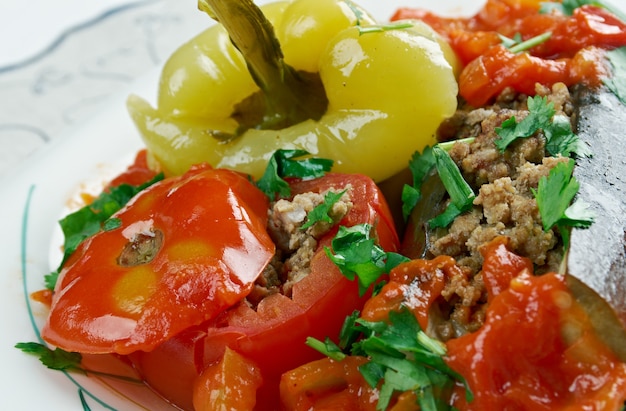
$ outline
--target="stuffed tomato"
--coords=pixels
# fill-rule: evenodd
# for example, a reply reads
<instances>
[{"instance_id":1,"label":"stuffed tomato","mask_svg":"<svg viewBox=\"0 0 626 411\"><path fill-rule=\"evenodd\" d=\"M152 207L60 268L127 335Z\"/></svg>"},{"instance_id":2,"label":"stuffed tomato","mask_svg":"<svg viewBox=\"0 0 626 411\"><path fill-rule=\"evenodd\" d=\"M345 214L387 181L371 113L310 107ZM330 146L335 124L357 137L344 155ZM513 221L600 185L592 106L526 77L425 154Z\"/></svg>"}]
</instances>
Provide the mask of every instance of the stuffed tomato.
<instances>
[{"instance_id":1,"label":"stuffed tomato","mask_svg":"<svg viewBox=\"0 0 626 411\"><path fill-rule=\"evenodd\" d=\"M278 409L278 385L281 374L302 364L320 357L319 353L305 345L306 338L310 336L321 339L338 333L346 316L362 306L368 296L359 296L358 284L345 278L326 254L325 248L329 246L339 227L367 223L373 227L374 236L385 250L394 251L398 248L398 239L388 207L377 186L370 178L360 175L328 174L323 177L311 180L290 180L291 197L272 203L269 214L268 231L277 244L277 251L270 266L258 278L251 292L232 307L223 310L216 316L187 328L151 350L138 350L130 354L130 360L148 384L168 400L184 409L194 409L192 387L204 370L224 360L225 351L232 352L253 364L260 373L255 409ZM315 205L315 198L323 197L328 192L343 193L332 222L323 229L313 226L305 231L315 238L293 239L305 232L300 228L305 211ZM276 226L289 225L296 221L292 236L287 239L285 229ZM295 246L296 250L284 250L299 242Z\"/></svg>"},{"instance_id":2,"label":"stuffed tomato","mask_svg":"<svg viewBox=\"0 0 626 411\"><path fill-rule=\"evenodd\" d=\"M128 354L137 350L150 350L184 329L215 317L250 293L257 277L273 256L275 247L266 230L268 199L244 176L235 172L197 166L183 176L161 181L142 191L122 209L113 215L99 232L82 242L64 264L56 284L50 314L41 335L48 342L67 351L98 354L103 353Z\"/></svg>"}]
</instances>

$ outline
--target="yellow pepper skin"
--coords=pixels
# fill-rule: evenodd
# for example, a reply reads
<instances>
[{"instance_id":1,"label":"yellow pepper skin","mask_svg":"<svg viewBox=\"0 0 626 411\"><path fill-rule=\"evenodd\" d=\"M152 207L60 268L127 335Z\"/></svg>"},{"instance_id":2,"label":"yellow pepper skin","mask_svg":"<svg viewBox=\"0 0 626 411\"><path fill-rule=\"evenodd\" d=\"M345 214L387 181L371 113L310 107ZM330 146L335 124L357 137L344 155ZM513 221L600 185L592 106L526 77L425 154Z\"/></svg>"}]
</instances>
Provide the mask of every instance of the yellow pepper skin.
<instances>
[{"instance_id":1,"label":"yellow pepper skin","mask_svg":"<svg viewBox=\"0 0 626 411\"><path fill-rule=\"evenodd\" d=\"M261 176L271 155L278 149L303 149L316 156L333 159L335 172L366 174L379 182L406 167L413 152L435 143L434 134L441 121L453 114L456 108L457 85L454 74L454 55L448 49L445 55L441 48L446 46L430 28L421 22L413 22L414 27L361 33L353 11L341 0L296 0L290 3L276 3L264 7L263 11L273 25L284 52L286 62L297 70L319 72L329 103L326 111L318 121L308 120L280 130L250 129L237 138L228 142L219 141L210 134L213 129L233 133L238 125L230 116L236 104L258 90L246 68L245 63L232 46L225 31L219 26L212 27L179 49L167 63L163 71L157 109L137 96L130 96L128 102L129 111L147 146L149 153L166 174L182 174L194 163L207 162L216 167L235 169L257 178ZM360 27L372 25L370 18L361 16Z\"/></svg>"}]
</instances>

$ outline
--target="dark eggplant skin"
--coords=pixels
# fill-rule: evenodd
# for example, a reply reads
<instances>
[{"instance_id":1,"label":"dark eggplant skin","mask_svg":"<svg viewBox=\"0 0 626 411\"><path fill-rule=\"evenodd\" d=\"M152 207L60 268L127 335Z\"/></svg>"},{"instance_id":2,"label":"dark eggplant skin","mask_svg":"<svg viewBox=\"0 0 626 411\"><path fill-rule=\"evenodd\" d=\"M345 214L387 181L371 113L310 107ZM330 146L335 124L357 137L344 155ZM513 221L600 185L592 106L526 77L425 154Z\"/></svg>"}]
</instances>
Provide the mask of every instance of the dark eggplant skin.
<instances>
[{"instance_id":1,"label":"dark eggplant skin","mask_svg":"<svg viewBox=\"0 0 626 411\"><path fill-rule=\"evenodd\" d=\"M622 325L626 328L626 106L619 101L615 95L606 89L590 89L580 86L574 89L572 94L576 108L576 132L581 140L589 146L593 154L591 158L578 158L574 174L580 185L577 198L586 202L595 213L594 223L587 229L572 229L570 248L567 257L567 272L581 281L601 296L613 309Z\"/></svg>"}]
</instances>

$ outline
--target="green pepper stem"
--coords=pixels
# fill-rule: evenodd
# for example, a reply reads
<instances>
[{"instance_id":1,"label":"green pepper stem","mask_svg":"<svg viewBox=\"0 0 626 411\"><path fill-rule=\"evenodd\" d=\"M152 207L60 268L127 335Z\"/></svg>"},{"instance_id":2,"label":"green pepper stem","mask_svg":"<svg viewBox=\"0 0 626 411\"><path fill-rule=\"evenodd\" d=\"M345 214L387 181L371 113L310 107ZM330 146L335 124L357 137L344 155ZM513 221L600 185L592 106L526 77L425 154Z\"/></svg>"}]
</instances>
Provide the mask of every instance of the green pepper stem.
<instances>
[{"instance_id":1,"label":"green pepper stem","mask_svg":"<svg viewBox=\"0 0 626 411\"><path fill-rule=\"evenodd\" d=\"M315 86L285 63L280 45L272 26L259 7L254 4L252 0L199 0L198 5L199 9L206 12L225 27L233 44L241 53L254 80L264 94L266 111L261 124L256 126L260 128L280 128L312 118L319 119L325 110L327 101L324 93L321 104L324 108L320 111L320 104L310 101L317 93L311 91Z\"/></svg>"}]
</instances>

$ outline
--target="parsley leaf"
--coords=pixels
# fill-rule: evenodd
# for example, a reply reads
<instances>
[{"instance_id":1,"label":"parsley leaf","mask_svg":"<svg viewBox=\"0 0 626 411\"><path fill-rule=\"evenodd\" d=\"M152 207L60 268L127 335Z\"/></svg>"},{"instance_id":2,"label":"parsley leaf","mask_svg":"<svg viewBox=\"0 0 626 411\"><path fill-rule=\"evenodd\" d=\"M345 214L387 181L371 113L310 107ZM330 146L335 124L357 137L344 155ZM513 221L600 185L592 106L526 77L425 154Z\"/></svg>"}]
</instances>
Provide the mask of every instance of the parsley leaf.
<instances>
[{"instance_id":1,"label":"parsley leaf","mask_svg":"<svg viewBox=\"0 0 626 411\"><path fill-rule=\"evenodd\" d=\"M437 145L433 149L437 171L442 182L450 196L450 201L444 213L429 221L429 226L433 228L440 227L444 227L451 223L457 216L471 209L475 194L469 185L464 179L458 167L454 162L446 150Z\"/></svg>"},{"instance_id":2,"label":"parsley leaf","mask_svg":"<svg viewBox=\"0 0 626 411\"><path fill-rule=\"evenodd\" d=\"M459 141L471 143L475 138L471 137L465 139L436 144L432 148L427 146L422 153L416 152L408 164L413 176L413 186L405 185L402 192L402 206L403 216L405 221L423 196L420 189L434 168L451 198L451 202L443 213L429 221L429 225L433 228L447 226L453 221L455 217L471 208L475 195L472 189L464 179L459 169L448 153L453 144Z\"/></svg>"},{"instance_id":3,"label":"parsley leaf","mask_svg":"<svg viewBox=\"0 0 626 411\"><path fill-rule=\"evenodd\" d=\"M333 220L329 214L332 209L333 205L343 196L346 190L339 192L334 192L330 191L326 192L324 198L324 202L320 204L310 211L307 216L307 222L300 227L301 230L305 230L310 227L317 223L323 221L332 224Z\"/></svg>"},{"instance_id":4,"label":"parsley leaf","mask_svg":"<svg viewBox=\"0 0 626 411\"><path fill-rule=\"evenodd\" d=\"M51 369L56 370L71 370L84 372L80 366L82 358L81 353L69 352L65 351L59 348L53 350L42 344L33 342L23 343L24 342L15 344L15 347L23 351L23 352L37 356L42 364Z\"/></svg>"},{"instance_id":5,"label":"parsley leaf","mask_svg":"<svg viewBox=\"0 0 626 411\"><path fill-rule=\"evenodd\" d=\"M60 272L60 269L59 270L48 273L50 274L44 275L44 282L46 289L51 290L53 291L56 285L57 280Z\"/></svg>"},{"instance_id":6,"label":"parsley leaf","mask_svg":"<svg viewBox=\"0 0 626 411\"><path fill-rule=\"evenodd\" d=\"M114 213L118 211L132 198L141 191L153 184L163 179L163 174L159 174L151 180L139 186L135 186L128 184L123 184L113 187L108 190L102 192L92 203L68 215L59 221L61 227L64 235L64 255L61 263L58 269L58 271L69 257L83 241L97 233L102 229L110 230L118 227L121 223L118 218L109 220ZM59 272L54 272L46 276L46 287L52 290L56 282L56 278Z\"/></svg>"},{"instance_id":7,"label":"parsley leaf","mask_svg":"<svg viewBox=\"0 0 626 411\"><path fill-rule=\"evenodd\" d=\"M138 384L143 384L143 381L130 376L118 375L92 370L85 369L81 367L82 355L76 352L69 352L59 348L52 349L43 344L32 342L20 342L15 344L15 348L20 349L22 352L36 356L43 365L50 369L60 371L70 371L79 372L83 374L92 374Z\"/></svg>"},{"instance_id":8,"label":"parsley leaf","mask_svg":"<svg viewBox=\"0 0 626 411\"><path fill-rule=\"evenodd\" d=\"M607 56L613 70L612 76L605 78L604 81L605 85L615 94L622 103L626 105L626 46L625 46L607 52Z\"/></svg>"},{"instance_id":9,"label":"parsley leaf","mask_svg":"<svg viewBox=\"0 0 626 411\"><path fill-rule=\"evenodd\" d=\"M550 126L544 129L544 133L546 137L546 151L553 156L560 155L564 157L569 157L573 154L580 156L588 157L592 156L591 150L572 130L569 118L563 115L555 115Z\"/></svg>"},{"instance_id":10,"label":"parsley leaf","mask_svg":"<svg viewBox=\"0 0 626 411\"><path fill-rule=\"evenodd\" d=\"M512 143L518 139L530 137L542 129L546 139L546 151L553 156L560 155L566 157L573 155L591 157L591 151L572 130L569 119L563 115L555 115L554 103L548 101L546 97L537 96L528 98L527 102L529 114L518 123L514 116L504 121L500 127L495 129L499 137L493 142L502 153Z\"/></svg>"},{"instance_id":11,"label":"parsley leaf","mask_svg":"<svg viewBox=\"0 0 626 411\"><path fill-rule=\"evenodd\" d=\"M462 214L462 211L457 208L454 203L450 202L442 213L433 218L428 221L429 228L444 228L448 226L453 222L455 218Z\"/></svg>"},{"instance_id":12,"label":"parsley leaf","mask_svg":"<svg viewBox=\"0 0 626 411\"><path fill-rule=\"evenodd\" d=\"M475 194L469 185L464 179L458 167L447 152L439 146L434 146L433 153L435 158L437 171L451 199L451 202L461 211L466 211L471 207Z\"/></svg>"},{"instance_id":13,"label":"parsley leaf","mask_svg":"<svg viewBox=\"0 0 626 411\"><path fill-rule=\"evenodd\" d=\"M532 189L533 195L535 196L540 213L544 230L547 231L556 226L561 234L566 250L569 244L569 227L587 228L592 224L594 219L593 214L584 203L578 202L571 204L579 189L579 183L573 175L575 161L571 158L566 162L561 162L551 169L548 176L540 178L537 190Z\"/></svg>"},{"instance_id":14,"label":"parsley leaf","mask_svg":"<svg viewBox=\"0 0 626 411\"><path fill-rule=\"evenodd\" d=\"M287 197L291 194L289 184L282 178L287 177L292 177L304 179L309 179L321 177L333 167L333 160L317 158L300 158L311 154L304 150L277 150L273 154L269 161L263 176L256 183L257 187L267 195L272 200L277 197Z\"/></svg>"},{"instance_id":15,"label":"parsley leaf","mask_svg":"<svg viewBox=\"0 0 626 411\"><path fill-rule=\"evenodd\" d=\"M358 318L358 311L347 318L340 337L340 344L336 345L328 340L321 342L309 337L306 343L314 348L321 348L321 352L339 360L348 352L352 355L366 356L371 360L359 368L366 381L373 387L381 387L376 410L386 410L395 392L415 391L421 410L449 410L450 406L444 400L455 381L465 382L463 378L446 364L443 358L446 353L446 346L439 341L431 338L425 334L411 311L404 307L398 312L393 311L389 313L389 321L371 322ZM466 389L466 396L471 402L472 393Z\"/></svg>"},{"instance_id":16,"label":"parsley leaf","mask_svg":"<svg viewBox=\"0 0 626 411\"><path fill-rule=\"evenodd\" d=\"M514 141L520 138L524 138L532 136L538 131L549 126L555 111L553 103L548 101L546 97L536 96L528 98L527 102L529 113L525 118L518 122L514 116L504 121L500 127L495 129L499 137L494 142L497 148L502 152Z\"/></svg>"},{"instance_id":17,"label":"parsley leaf","mask_svg":"<svg viewBox=\"0 0 626 411\"><path fill-rule=\"evenodd\" d=\"M435 160L431 147L426 146L421 153L417 152L414 153L409 163L409 169L412 174L412 186L406 185L403 187L402 194L402 211L404 220L407 220L411 212L421 198L421 194L420 187L428 176L435 165Z\"/></svg>"},{"instance_id":18,"label":"parsley leaf","mask_svg":"<svg viewBox=\"0 0 626 411\"><path fill-rule=\"evenodd\" d=\"M340 226L338 232L331 242L332 249L325 246L325 252L330 259L340 270L344 276L351 280L358 279L359 295L364 295L368 288L378 280L381 275L389 272L392 268L409 259L396 253L384 251L371 236L372 226L368 224L361 224L350 227Z\"/></svg>"}]
</instances>

